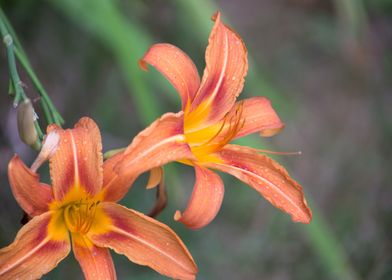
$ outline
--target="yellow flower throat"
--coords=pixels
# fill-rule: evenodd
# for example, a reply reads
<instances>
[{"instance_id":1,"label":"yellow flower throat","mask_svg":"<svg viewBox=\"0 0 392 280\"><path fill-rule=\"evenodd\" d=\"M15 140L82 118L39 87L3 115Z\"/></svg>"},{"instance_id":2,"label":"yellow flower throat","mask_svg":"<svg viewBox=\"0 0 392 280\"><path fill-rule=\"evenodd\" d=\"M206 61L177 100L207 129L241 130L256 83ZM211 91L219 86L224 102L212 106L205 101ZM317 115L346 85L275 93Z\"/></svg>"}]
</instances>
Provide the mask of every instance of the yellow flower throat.
<instances>
[{"instance_id":1,"label":"yellow flower throat","mask_svg":"<svg viewBox=\"0 0 392 280\"><path fill-rule=\"evenodd\" d=\"M207 126L202 126L203 121L198 118L195 118L196 113L195 111L185 115L184 120L184 132L187 142L191 148L193 155L200 161L210 161L213 153L218 151L231 141L243 127L245 121L243 117L243 106L241 102L236 108L225 115L222 120ZM198 113L201 117L204 114ZM205 114L204 119L208 116Z\"/></svg>"},{"instance_id":2,"label":"yellow flower throat","mask_svg":"<svg viewBox=\"0 0 392 280\"><path fill-rule=\"evenodd\" d=\"M99 205L100 201L79 200L81 201L74 202L65 206L63 213L64 221L69 231L76 233L86 234L90 229L94 221L96 213L97 206Z\"/></svg>"}]
</instances>

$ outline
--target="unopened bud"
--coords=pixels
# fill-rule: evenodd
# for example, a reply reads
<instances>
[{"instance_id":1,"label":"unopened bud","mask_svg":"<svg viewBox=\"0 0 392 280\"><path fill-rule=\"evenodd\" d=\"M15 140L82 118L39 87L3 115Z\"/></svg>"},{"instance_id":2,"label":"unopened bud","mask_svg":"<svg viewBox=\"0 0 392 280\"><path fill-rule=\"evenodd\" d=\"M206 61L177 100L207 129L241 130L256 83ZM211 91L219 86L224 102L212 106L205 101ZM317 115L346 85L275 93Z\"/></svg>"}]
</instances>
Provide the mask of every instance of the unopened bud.
<instances>
[{"instance_id":1,"label":"unopened bud","mask_svg":"<svg viewBox=\"0 0 392 280\"><path fill-rule=\"evenodd\" d=\"M56 151L58 147L60 141L60 137L57 131L55 129L45 136L42 147L39 154L38 155L31 167L32 172L36 172L41 165L46 161L51 158Z\"/></svg>"},{"instance_id":2,"label":"unopened bud","mask_svg":"<svg viewBox=\"0 0 392 280\"><path fill-rule=\"evenodd\" d=\"M18 105L17 116L17 121L19 136L22 141L26 144L30 146L35 147L39 141L38 133L37 133L34 122L36 119L36 115L30 99L26 99Z\"/></svg>"}]
</instances>

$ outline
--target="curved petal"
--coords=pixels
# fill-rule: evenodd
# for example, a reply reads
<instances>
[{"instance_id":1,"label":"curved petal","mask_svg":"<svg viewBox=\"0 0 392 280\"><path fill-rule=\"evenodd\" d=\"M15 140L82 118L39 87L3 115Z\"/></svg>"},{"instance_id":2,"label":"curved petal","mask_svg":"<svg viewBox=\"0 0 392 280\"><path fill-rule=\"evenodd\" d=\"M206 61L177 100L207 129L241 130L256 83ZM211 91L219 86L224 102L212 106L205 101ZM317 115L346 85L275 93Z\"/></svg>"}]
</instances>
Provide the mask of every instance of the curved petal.
<instances>
[{"instance_id":1,"label":"curved petal","mask_svg":"<svg viewBox=\"0 0 392 280\"><path fill-rule=\"evenodd\" d=\"M125 195L134 179L144 172L172 161L185 158L193 158L191 151L185 140L183 133L183 114L181 112L176 114L171 113L167 113L153 123L147 128L136 136L131 144L127 148L123 154L122 160L114 167L114 172L118 174L109 180L105 178L104 182L109 182L105 186L105 200L110 201L118 201ZM104 168L110 167L109 164Z\"/></svg>"},{"instance_id":2,"label":"curved petal","mask_svg":"<svg viewBox=\"0 0 392 280\"><path fill-rule=\"evenodd\" d=\"M164 174L163 167L155 168L155 170L156 176L159 177L159 182L157 182L158 178L151 179L155 175L151 174L154 172L151 172L150 178L146 188L148 189L152 188L153 184L158 183L153 187L156 187L156 198L154 207L147 215L154 218L158 215L163 211L167 204L168 197L167 196L167 192L164 180ZM151 184L152 181L156 181L152 183Z\"/></svg>"},{"instance_id":3,"label":"curved petal","mask_svg":"<svg viewBox=\"0 0 392 280\"><path fill-rule=\"evenodd\" d=\"M272 136L280 132L284 127L284 125L275 111L272 107L270 100L264 97L252 97L236 103L233 109L234 113L239 107L243 106L241 112L242 112L241 117L243 120L243 125L237 134L235 138L239 138L256 132L260 132L260 135L265 137Z\"/></svg>"},{"instance_id":4,"label":"curved petal","mask_svg":"<svg viewBox=\"0 0 392 280\"><path fill-rule=\"evenodd\" d=\"M35 217L24 226L18 233L13 243L7 247L0 249L0 279L39 279L43 275L55 268L59 262L67 256L70 250L69 236L65 235L66 239L55 240L49 235L47 229L51 220L52 212L46 212L43 214Z\"/></svg>"},{"instance_id":5,"label":"curved petal","mask_svg":"<svg viewBox=\"0 0 392 280\"><path fill-rule=\"evenodd\" d=\"M88 238L79 234L72 234L72 246L75 257L79 263L83 271L86 280L107 280L116 279L116 274L112 258L108 249L100 247L95 246Z\"/></svg>"},{"instance_id":6,"label":"curved petal","mask_svg":"<svg viewBox=\"0 0 392 280\"><path fill-rule=\"evenodd\" d=\"M15 155L11 160L8 166L8 175L12 191L14 196L18 203L26 213L30 216L34 216L42 214L48 210L48 205L52 199L52 192L51 188L47 185L39 182L39 175L31 171L23 162L19 157L20 156Z\"/></svg>"},{"instance_id":7,"label":"curved petal","mask_svg":"<svg viewBox=\"0 0 392 280\"><path fill-rule=\"evenodd\" d=\"M146 189L150 189L154 188L163 182L163 169L160 165L159 167L156 167L150 170L150 173L148 181L146 187Z\"/></svg>"},{"instance_id":8,"label":"curved petal","mask_svg":"<svg viewBox=\"0 0 392 280\"><path fill-rule=\"evenodd\" d=\"M140 61L140 66L145 70L147 70L147 63L153 66L165 76L175 88L179 94L182 101L182 109L185 109L186 105L192 101L200 85L200 78L196 67L190 58L180 49L170 44L160 43L162 44L156 44L151 47Z\"/></svg>"},{"instance_id":9,"label":"curved petal","mask_svg":"<svg viewBox=\"0 0 392 280\"><path fill-rule=\"evenodd\" d=\"M49 126L48 133L54 129L56 129L60 136L60 143L55 153L50 159L50 170L53 187L54 196L57 200L61 200L68 192L72 188L82 188L89 194L93 196L99 192L101 188L103 180L102 169L102 146L100 133L98 127L92 119L85 117L80 119L73 129L63 130L54 126Z\"/></svg>"},{"instance_id":10,"label":"curved petal","mask_svg":"<svg viewBox=\"0 0 392 280\"><path fill-rule=\"evenodd\" d=\"M135 211L126 208L114 203L104 202L100 205L103 212L110 218L105 227L102 223L100 227L96 227L99 231L92 228L87 235L92 242L98 246L103 247L108 247L116 251L117 253L126 255L130 260L138 264L148 266L160 273L176 279L194 279L197 272L197 268L190 254L183 243L175 233L165 225L153 219Z\"/></svg>"},{"instance_id":11,"label":"curved petal","mask_svg":"<svg viewBox=\"0 0 392 280\"><path fill-rule=\"evenodd\" d=\"M122 152L115 155L104 161L103 168L103 172L104 176L103 181L103 187L102 187L104 195L104 201L117 201L121 199L126 193L133 183L137 176L119 176L117 172L114 171L115 166L123 160L123 152Z\"/></svg>"},{"instance_id":12,"label":"curved petal","mask_svg":"<svg viewBox=\"0 0 392 280\"><path fill-rule=\"evenodd\" d=\"M205 165L230 174L236 177L257 190L262 195L275 206L291 215L293 222L310 223L312 216L311 210L308 207L301 186L291 178L285 169L279 164L263 154L259 154L257 150L251 148L234 145L228 145L219 152L215 154L219 161L207 163Z\"/></svg>"},{"instance_id":13,"label":"curved petal","mask_svg":"<svg viewBox=\"0 0 392 280\"><path fill-rule=\"evenodd\" d=\"M186 209L182 214L177 210L174 217L176 221L181 222L188 227L194 229L198 229L203 227L210 223L216 216L221 206L224 194L224 185L219 175L202 166L194 165L196 173L196 180L194 188Z\"/></svg>"},{"instance_id":14,"label":"curved petal","mask_svg":"<svg viewBox=\"0 0 392 280\"><path fill-rule=\"evenodd\" d=\"M240 36L228 27L223 24L220 19L219 11L214 17L215 23L209 38L209 44L206 50L206 64L200 88L196 95L194 100L191 105L189 114L186 118L187 125L190 125L190 131L193 127L200 127L200 123L206 126L212 124L222 119L225 114L231 109L234 104L237 97L242 90L244 83L244 77L246 76L248 68L247 55L247 50Z\"/></svg>"}]
</instances>

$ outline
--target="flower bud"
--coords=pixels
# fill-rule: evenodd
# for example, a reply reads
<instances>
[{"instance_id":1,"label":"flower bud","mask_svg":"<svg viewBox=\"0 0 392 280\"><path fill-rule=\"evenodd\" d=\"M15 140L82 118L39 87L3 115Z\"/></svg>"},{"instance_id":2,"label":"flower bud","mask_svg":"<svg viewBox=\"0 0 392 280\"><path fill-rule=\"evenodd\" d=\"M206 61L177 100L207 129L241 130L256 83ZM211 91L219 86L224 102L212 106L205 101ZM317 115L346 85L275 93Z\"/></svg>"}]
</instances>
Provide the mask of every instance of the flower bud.
<instances>
[{"instance_id":1,"label":"flower bud","mask_svg":"<svg viewBox=\"0 0 392 280\"><path fill-rule=\"evenodd\" d=\"M34 122L36 119L36 115L30 99L26 99L19 104L17 112L17 123L19 136L22 141L26 144L30 146L35 148L39 139L38 134L36 130Z\"/></svg>"}]
</instances>

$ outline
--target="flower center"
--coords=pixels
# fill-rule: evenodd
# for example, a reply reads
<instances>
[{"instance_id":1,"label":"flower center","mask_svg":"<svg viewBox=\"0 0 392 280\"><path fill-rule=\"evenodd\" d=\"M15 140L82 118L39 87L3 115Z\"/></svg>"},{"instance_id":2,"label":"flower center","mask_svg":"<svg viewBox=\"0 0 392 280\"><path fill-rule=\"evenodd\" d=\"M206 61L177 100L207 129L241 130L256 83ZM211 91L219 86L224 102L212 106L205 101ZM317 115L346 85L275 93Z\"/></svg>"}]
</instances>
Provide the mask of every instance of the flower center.
<instances>
[{"instance_id":1,"label":"flower center","mask_svg":"<svg viewBox=\"0 0 392 280\"><path fill-rule=\"evenodd\" d=\"M201 161L210 154L220 150L234 138L244 125L243 111L243 107L242 103L233 110L227 113L225 117L220 122L198 130L189 130L189 126L185 125L184 129L186 140L190 146L194 155Z\"/></svg>"},{"instance_id":2,"label":"flower center","mask_svg":"<svg viewBox=\"0 0 392 280\"><path fill-rule=\"evenodd\" d=\"M76 202L71 203L65 206L63 214L65 223L69 231L76 233L86 234L90 229L94 221L95 216L97 207L100 201L81 200Z\"/></svg>"}]
</instances>

